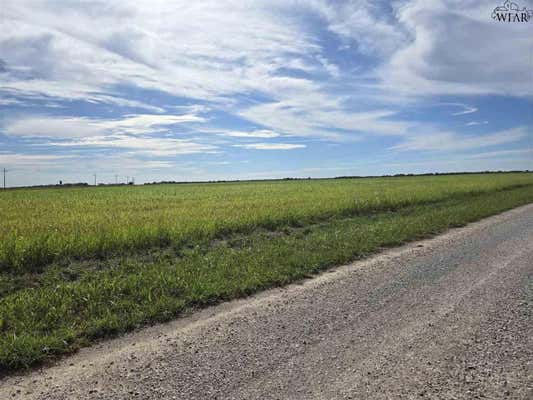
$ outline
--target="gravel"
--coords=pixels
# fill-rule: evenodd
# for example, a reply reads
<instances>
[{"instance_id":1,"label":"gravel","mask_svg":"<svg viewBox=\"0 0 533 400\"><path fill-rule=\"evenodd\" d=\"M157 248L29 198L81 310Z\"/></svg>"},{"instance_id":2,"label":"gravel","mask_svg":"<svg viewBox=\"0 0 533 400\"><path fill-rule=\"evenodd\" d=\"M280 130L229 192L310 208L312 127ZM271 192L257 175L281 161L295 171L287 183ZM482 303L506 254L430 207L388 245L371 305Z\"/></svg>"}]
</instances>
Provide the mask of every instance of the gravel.
<instances>
[{"instance_id":1,"label":"gravel","mask_svg":"<svg viewBox=\"0 0 533 400\"><path fill-rule=\"evenodd\" d=\"M334 269L310 280L203 310L169 323L148 328L86 349L53 365L0 381L0 399L368 399L476 399L532 399L533 393L533 203L431 239L388 250L370 259Z\"/></svg>"}]
</instances>

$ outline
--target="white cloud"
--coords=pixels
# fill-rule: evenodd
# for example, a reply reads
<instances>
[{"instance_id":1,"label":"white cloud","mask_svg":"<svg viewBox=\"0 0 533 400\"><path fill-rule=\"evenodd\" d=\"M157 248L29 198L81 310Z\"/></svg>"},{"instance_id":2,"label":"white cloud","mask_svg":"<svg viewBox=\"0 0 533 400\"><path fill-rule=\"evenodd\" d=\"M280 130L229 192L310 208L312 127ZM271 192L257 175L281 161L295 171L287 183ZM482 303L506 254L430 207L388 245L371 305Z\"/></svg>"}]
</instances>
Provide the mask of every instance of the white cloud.
<instances>
[{"instance_id":1,"label":"white cloud","mask_svg":"<svg viewBox=\"0 0 533 400\"><path fill-rule=\"evenodd\" d=\"M55 117L49 116L21 118L13 120L7 123L3 130L4 133L11 136L32 137L54 137L58 138L91 137L114 133L143 134L155 132L168 131L172 125L178 124L198 122L205 122L204 118L194 114L173 115L149 114L139 114L126 116L120 119L102 119L79 117Z\"/></svg>"},{"instance_id":2,"label":"white cloud","mask_svg":"<svg viewBox=\"0 0 533 400\"><path fill-rule=\"evenodd\" d=\"M119 97L119 95L99 93L93 91L101 89L97 87L70 81L54 81L43 79L17 80L5 80L0 87L0 93L19 98L16 104L21 105L32 105L34 101L47 101L46 107L62 107L61 101L70 100L85 101L89 103L115 105L125 107L133 107L147 110L153 112L161 113L165 111L163 108L151 105L140 101Z\"/></svg>"},{"instance_id":3,"label":"white cloud","mask_svg":"<svg viewBox=\"0 0 533 400\"><path fill-rule=\"evenodd\" d=\"M234 145L234 147L238 147L247 149L262 150L290 150L294 149L305 148L307 145L300 144L278 143L253 143L251 144L246 144Z\"/></svg>"},{"instance_id":4,"label":"white cloud","mask_svg":"<svg viewBox=\"0 0 533 400\"><path fill-rule=\"evenodd\" d=\"M342 106L341 99L332 96L316 95L310 96L294 97L290 100L271 103L266 103L253 106L240 112L241 116L249 120L269 127L277 131L297 136L325 137L331 139L337 139L348 138L352 140L359 140L363 134L394 135L402 135L406 133L410 124L406 122L394 119L395 111L388 109L380 109L362 112L351 112Z\"/></svg>"},{"instance_id":5,"label":"white cloud","mask_svg":"<svg viewBox=\"0 0 533 400\"><path fill-rule=\"evenodd\" d=\"M92 3L83 4L9 1L3 3L4 25L0 37L3 76L2 91L21 97L83 100L132 107L143 107L154 112L163 112L163 108L125 97L114 89L116 84L164 91L173 95L216 102L216 106L280 133L305 136L321 136L332 139L359 138L361 134L403 135L411 126L394 118L399 104L388 107L374 105L367 100L374 98L391 104L393 99L430 94L472 94L489 93L527 95L530 91L524 79L530 72L531 66L526 49L532 44L529 28L494 24L487 14L494 5L492 1L456 0L418 0L387 3L362 0L357 2L333 3L321 0L311 0L290 2L257 0L252 2L225 1L177 2L116 1L104 8ZM356 61L361 53L374 59L378 70L359 73L344 69L328 58L315 29L306 17L312 14L324 20L326 28L346 44L347 53L343 57ZM250 106L240 106L234 95L248 96L257 92L267 99ZM279 74L283 68L300 70L307 73L305 78ZM351 92L336 93L334 86L340 76L344 87L354 87ZM365 106L362 110L351 100L360 98ZM471 108L456 115L475 111Z\"/></svg>"},{"instance_id":6,"label":"white cloud","mask_svg":"<svg viewBox=\"0 0 533 400\"><path fill-rule=\"evenodd\" d=\"M464 125L469 126L485 125L489 123L488 121L471 121Z\"/></svg>"},{"instance_id":7,"label":"white cloud","mask_svg":"<svg viewBox=\"0 0 533 400\"><path fill-rule=\"evenodd\" d=\"M460 135L454 132L430 132L424 135L416 135L408 137L402 142L392 148L396 150L409 151L418 151L422 150L429 151L457 151L487 147L519 141L527 136L528 131L525 127L520 127L489 134L472 136Z\"/></svg>"},{"instance_id":8,"label":"white cloud","mask_svg":"<svg viewBox=\"0 0 533 400\"><path fill-rule=\"evenodd\" d=\"M253 138L273 138L278 137L281 135L280 134L270 130L255 130L253 131L248 132L240 131L229 131L221 134L221 135L230 137Z\"/></svg>"},{"instance_id":9,"label":"white cloud","mask_svg":"<svg viewBox=\"0 0 533 400\"><path fill-rule=\"evenodd\" d=\"M511 157L517 159L517 157L527 157L531 163L533 155L533 149L531 148L529 149L502 150L487 152L479 153L469 156L469 158L484 158L505 157Z\"/></svg>"},{"instance_id":10,"label":"white cloud","mask_svg":"<svg viewBox=\"0 0 533 400\"><path fill-rule=\"evenodd\" d=\"M308 1L309 5L323 17L327 22L327 28L348 42L348 44L354 44L362 53L374 55L387 55L397 49L399 44L405 42L407 35L403 28L392 23L391 18L388 17L384 6L372 1L365 0L361 0L356 2L346 2Z\"/></svg>"},{"instance_id":11,"label":"white cloud","mask_svg":"<svg viewBox=\"0 0 533 400\"><path fill-rule=\"evenodd\" d=\"M142 166L149 169L158 169L175 168L176 166L174 162L170 161L144 161L143 163L142 161Z\"/></svg>"},{"instance_id":12,"label":"white cloud","mask_svg":"<svg viewBox=\"0 0 533 400\"><path fill-rule=\"evenodd\" d=\"M116 135L110 136L84 138L76 141L60 142L50 142L46 145L61 147L98 147L111 149L118 148L134 152L137 154L143 154L153 156L171 156L187 154L204 153L212 153L217 151L217 146L197 143L187 140L167 138L162 138Z\"/></svg>"},{"instance_id":13,"label":"white cloud","mask_svg":"<svg viewBox=\"0 0 533 400\"><path fill-rule=\"evenodd\" d=\"M204 118L193 114L177 115L163 115L144 114L140 115L126 116L124 119L103 121L99 123L104 129L108 129L112 131L127 132L125 133L136 134L148 133L160 130L169 130L165 127L177 124L196 122L205 122Z\"/></svg>"},{"instance_id":14,"label":"white cloud","mask_svg":"<svg viewBox=\"0 0 533 400\"><path fill-rule=\"evenodd\" d=\"M2 132L10 136L37 137L81 137L94 136L102 133L102 128L96 123L92 123L90 119L81 117L72 118L68 117L64 118L46 117L33 117L16 120L6 125Z\"/></svg>"},{"instance_id":15,"label":"white cloud","mask_svg":"<svg viewBox=\"0 0 533 400\"><path fill-rule=\"evenodd\" d=\"M478 108L462 104L460 104L463 108L464 106L464 110L453 113L452 112L452 116L458 116L465 115L477 112L478 110Z\"/></svg>"},{"instance_id":16,"label":"white cloud","mask_svg":"<svg viewBox=\"0 0 533 400\"><path fill-rule=\"evenodd\" d=\"M322 56L317 56L317 59L327 72L334 78L339 78L341 75L341 71L339 67L335 64L331 62L326 58Z\"/></svg>"},{"instance_id":17,"label":"white cloud","mask_svg":"<svg viewBox=\"0 0 533 400\"><path fill-rule=\"evenodd\" d=\"M301 31L300 26L287 14L281 13L267 3L258 2L253 6L237 2L205 2L159 3L155 7L152 1L117 1L103 8L98 4L59 4L11 2L3 2L3 28L0 34L0 53L6 65L7 77L5 87L20 93L52 95L57 97L102 99L100 93L107 93L112 85L125 83L145 88L162 90L180 96L215 100L230 94L255 90L276 94L281 89L291 90L310 84L304 79L276 76L274 72L297 59L302 63L307 54L320 48Z\"/></svg>"},{"instance_id":18,"label":"white cloud","mask_svg":"<svg viewBox=\"0 0 533 400\"><path fill-rule=\"evenodd\" d=\"M0 106L21 105L22 104L23 104L20 100L7 98L0 98Z\"/></svg>"},{"instance_id":19,"label":"white cloud","mask_svg":"<svg viewBox=\"0 0 533 400\"><path fill-rule=\"evenodd\" d=\"M518 96L531 96L531 90L527 82L531 73L531 64L530 55L528 51L532 44L532 35L531 24L497 24L489 17L496 4L490 0L415 0L410 2L402 2L397 9L398 22L409 32L411 39L404 41L379 71L378 76L383 80L382 87L414 95L451 94L492 94Z\"/></svg>"},{"instance_id":20,"label":"white cloud","mask_svg":"<svg viewBox=\"0 0 533 400\"><path fill-rule=\"evenodd\" d=\"M126 116L119 119L103 119L76 117L38 117L22 118L11 121L3 128L3 132L8 135L29 138L54 139L71 139L66 141L44 142L38 142L33 144L57 147L82 148L88 148L95 147L111 149L120 149L138 154L163 157L183 154L210 153L217 151L217 147L213 145L202 144L187 140L172 138L165 135L174 125L187 123L204 122L204 118L194 114L170 115L139 114ZM153 136L145 136L149 134Z\"/></svg>"},{"instance_id":21,"label":"white cloud","mask_svg":"<svg viewBox=\"0 0 533 400\"><path fill-rule=\"evenodd\" d=\"M75 158L74 156L66 155L37 154L29 154L10 152L0 153L0 164L9 165L10 169L30 166L33 167L60 165L67 160Z\"/></svg>"},{"instance_id":22,"label":"white cloud","mask_svg":"<svg viewBox=\"0 0 533 400\"><path fill-rule=\"evenodd\" d=\"M72 99L147 108L160 113L161 109L132 99L122 98L113 89L114 85L127 85L164 91L176 96L213 101L228 112L240 113L232 108L235 102L232 95L258 92L275 101L292 101L296 98L306 99L316 105L305 108L307 113L322 110L320 100L326 96L320 81L324 76L339 77L339 67L325 57L308 27L298 17L298 12L309 13L317 10L310 4L300 3L297 8L290 3L257 1L250 5L232 1L210 2L159 3L156 7L150 2L117 2L103 10L99 7L88 3L74 7L66 3L52 7L46 3L30 4L10 1L5 6L6 24L0 35L0 53L5 62L7 74L1 90L31 99L39 98ZM312 75L307 78L282 75L279 71L283 68L298 69ZM314 133L320 135L323 128Z\"/></svg>"},{"instance_id":23,"label":"white cloud","mask_svg":"<svg viewBox=\"0 0 533 400\"><path fill-rule=\"evenodd\" d=\"M465 115L477 112L479 110L477 107L471 106L467 104L456 102L439 102L437 103L427 105L430 107L447 107L445 108L452 107L456 108L455 107L459 108L459 110L451 113L450 115L454 116L458 116Z\"/></svg>"}]
</instances>

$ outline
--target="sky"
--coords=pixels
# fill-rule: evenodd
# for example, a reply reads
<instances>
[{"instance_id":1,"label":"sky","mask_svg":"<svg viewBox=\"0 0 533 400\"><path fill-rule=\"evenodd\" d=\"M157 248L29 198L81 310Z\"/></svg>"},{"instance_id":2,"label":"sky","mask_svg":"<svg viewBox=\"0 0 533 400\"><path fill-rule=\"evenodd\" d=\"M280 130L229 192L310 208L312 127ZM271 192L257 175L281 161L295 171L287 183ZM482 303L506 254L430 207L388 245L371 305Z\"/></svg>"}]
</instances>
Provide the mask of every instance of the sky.
<instances>
[{"instance_id":1,"label":"sky","mask_svg":"<svg viewBox=\"0 0 533 400\"><path fill-rule=\"evenodd\" d=\"M501 0L328 1L324 0L212 1L79 1L1 0L0 19L0 168L7 168L7 186L84 182L113 183L134 176L137 183L167 180L188 181L306 177L495 170L533 170L533 22L497 22L490 16ZM519 8L533 9L533 0L515 0Z\"/></svg>"}]
</instances>

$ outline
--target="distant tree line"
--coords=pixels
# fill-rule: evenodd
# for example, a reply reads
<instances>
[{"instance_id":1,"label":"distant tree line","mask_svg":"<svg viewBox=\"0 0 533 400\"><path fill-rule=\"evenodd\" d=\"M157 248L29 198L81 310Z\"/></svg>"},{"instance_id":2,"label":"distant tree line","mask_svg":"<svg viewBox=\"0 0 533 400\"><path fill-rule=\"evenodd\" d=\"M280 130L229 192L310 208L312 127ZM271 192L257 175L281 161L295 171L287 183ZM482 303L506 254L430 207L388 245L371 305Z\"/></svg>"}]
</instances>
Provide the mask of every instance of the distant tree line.
<instances>
[{"instance_id":1,"label":"distant tree line","mask_svg":"<svg viewBox=\"0 0 533 400\"><path fill-rule=\"evenodd\" d=\"M520 173L533 173L531 170L514 170L504 171L500 170L494 171L485 170L487 171L469 172L447 172L443 173L437 172L430 173L412 174L367 175L361 175L341 176L330 178L293 177L280 178L276 179L221 180L197 181L156 181L143 183L144 185L187 184L227 183L250 182L294 181L311 180L340 179L357 179L372 178L387 177L391 178L402 177L433 176L461 175L482 174L497 174ZM35 188L65 188L88 187L93 186L85 182L71 183L62 183L61 180L59 184L42 185L22 186L7 188L6 190ZM131 181L127 183L98 183L98 186L122 186L131 185L135 184Z\"/></svg>"},{"instance_id":2,"label":"distant tree line","mask_svg":"<svg viewBox=\"0 0 533 400\"><path fill-rule=\"evenodd\" d=\"M53 188L61 188L88 187L89 185L88 183L84 182L79 182L77 183L68 183L40 185L19 186L15 187L10 187L6 188L6 190L27 189Z\"/></svg>"},{"instance_id":3,"label":"distant tree line","mask_svg":"<svg viewBox=\"0 0 533 400\"><path fill-rule=\"evenodd\" d=\"M411 174L413 173L405 174L394 174L374 176L342 176L332 178L334 179L342 179L365 178L391 177L406 177L429 176L438 176L461 175L484 174L499 174L522 173L529 173L533 172L529 170L513 170L505 171L499 170L495 171L485 170L487 171L467 172L445 172L441 173L437 172L429 173Z\"/></svg>"},{"instance_id":4,"label":"distant tree line","mask_svg":"<svg viewBox=\"0 0 533 400\"><path fill-rule=\"evenodd\" d=\"M274 179L260 179L228 180L191 181L156 181L143 183L146 185L175 184L191 184L214 183L250 182L290 181L313 180L338 179L355 179L370 178L389 177L393 178L398 177L434 176L459 175L482 174L497 174L520 173L532 173L533 171L527 170L491 171L487 170L488 171L468 172L447 172L439 173L439 172L415 174L400 174L378 175L363 175L341 176L330 178L293 177L289 177Z\"/></svg>"}]
</instances>

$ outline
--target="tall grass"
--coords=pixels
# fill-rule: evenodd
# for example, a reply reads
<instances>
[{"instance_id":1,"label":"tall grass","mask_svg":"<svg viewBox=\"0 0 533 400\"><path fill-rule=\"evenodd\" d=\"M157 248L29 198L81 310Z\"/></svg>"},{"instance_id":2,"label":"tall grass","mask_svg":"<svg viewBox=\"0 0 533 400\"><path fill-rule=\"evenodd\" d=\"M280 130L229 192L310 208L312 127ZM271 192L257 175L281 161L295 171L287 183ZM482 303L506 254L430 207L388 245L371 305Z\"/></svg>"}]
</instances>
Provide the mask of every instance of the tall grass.
<instances>
[{"instance_id":1,"label":"tall grass","mask_svg":"<svg viewBox=\"0 0 533 400\"><path fill-rule=\"evenodd\" d=\"M329 217L365 214L472 194L482 193L515 186L533 184L533 174L489 174L452 176L361 179L257 182L213 184L165 185L136 187L109 187L65 189L19 190L0 192L0 271L39 271L52 262L69 257L77 259L107 257L113 254L123 254L141 249L156 247L189 245L234 232L251 232L258 228L277 229L283 226L298 226Z\"/></svg>"}]
</instances>

